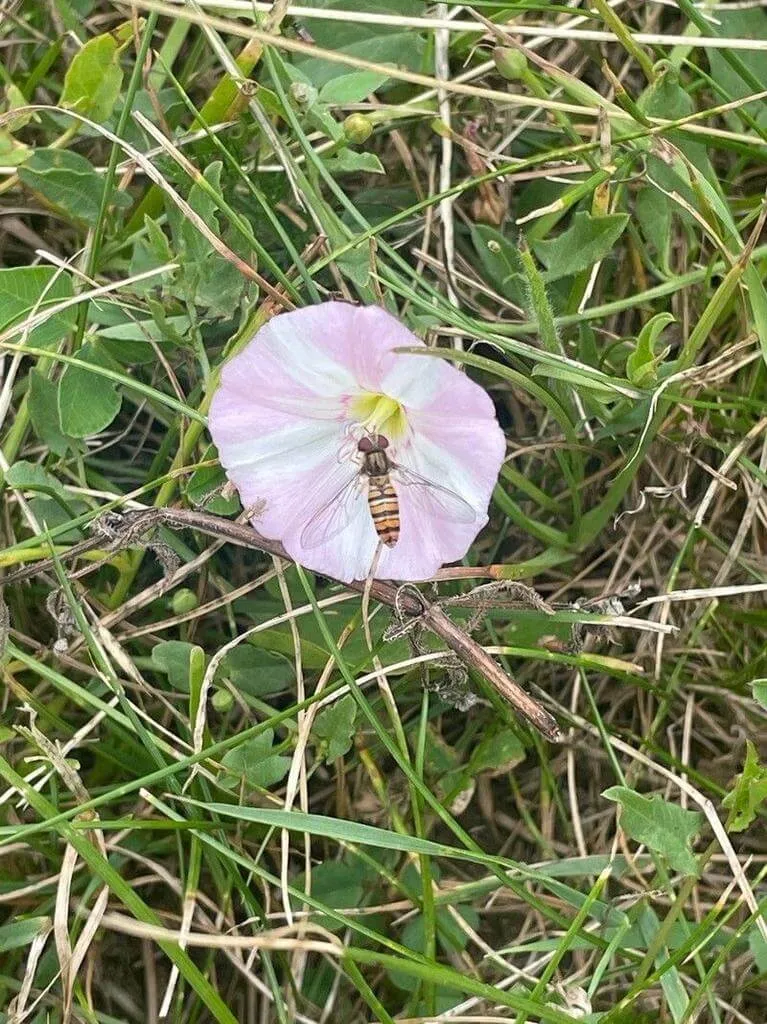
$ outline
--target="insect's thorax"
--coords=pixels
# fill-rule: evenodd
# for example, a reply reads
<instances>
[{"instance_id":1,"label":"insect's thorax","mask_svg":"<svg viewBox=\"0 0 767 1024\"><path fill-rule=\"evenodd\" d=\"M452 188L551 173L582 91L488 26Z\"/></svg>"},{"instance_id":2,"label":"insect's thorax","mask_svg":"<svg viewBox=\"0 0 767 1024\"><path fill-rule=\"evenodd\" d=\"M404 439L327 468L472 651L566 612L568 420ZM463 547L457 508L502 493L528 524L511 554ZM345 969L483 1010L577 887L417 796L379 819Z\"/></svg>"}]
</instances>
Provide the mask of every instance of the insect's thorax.
<instances>
[{"instance_id":1,"label":"insect's thorax","mask_svg":"<svg viewBox=\"0 0 767 1024\"><path fill-rule=\"evenodd\" d=\"M386 477L390 474L391 465L386 452L382 450L375 450L371 452L365 453L363 463L363 472L369 477Z\"/></svg>"}]
</instances>

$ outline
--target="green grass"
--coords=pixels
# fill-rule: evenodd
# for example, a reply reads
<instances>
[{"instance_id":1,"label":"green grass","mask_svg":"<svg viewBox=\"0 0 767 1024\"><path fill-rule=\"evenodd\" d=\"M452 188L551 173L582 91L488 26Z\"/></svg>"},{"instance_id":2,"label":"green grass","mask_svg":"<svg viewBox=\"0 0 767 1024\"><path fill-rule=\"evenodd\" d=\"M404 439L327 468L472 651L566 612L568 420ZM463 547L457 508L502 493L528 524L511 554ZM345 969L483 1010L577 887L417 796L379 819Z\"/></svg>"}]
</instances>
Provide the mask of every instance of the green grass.
<instances>
[{"instance_id":1,"label":"green grass","mask_svg":"<svg viewBox=\"0 0 767 1024\"><path fill-rule=\"evenodd\" d=\"M0 775L0 1010L4 1020L110 1022L272 1022L463 1021L762 1024L767 1006L767 888L764 877L767 533L767 238L764 234L767 140L767 14L760 8L596 4L590 11L557 3L469 4L458 10L414 0L342 5L316 0L316 16L137 1L136 18L108 0L25 2L2 21L0 325L3 574L27 573L4 586ZM448 701L456 665L399 637L386 643L391 591L366 600L265 551L167 521L154 534L78 547L101 512L153 507L237 516L205 424L222 365L278 310L338 297L385 305L491 393L509 446L488 523L463 565L444 568L425 599L456 597L487 581L502 585L444 607L461 629L480 613L474 639L559 722L565 740L549 744L474 670L467 681L480 699L464 713ZM505 79L491 57L505 45Z\"/></svg>"}]
</instances>

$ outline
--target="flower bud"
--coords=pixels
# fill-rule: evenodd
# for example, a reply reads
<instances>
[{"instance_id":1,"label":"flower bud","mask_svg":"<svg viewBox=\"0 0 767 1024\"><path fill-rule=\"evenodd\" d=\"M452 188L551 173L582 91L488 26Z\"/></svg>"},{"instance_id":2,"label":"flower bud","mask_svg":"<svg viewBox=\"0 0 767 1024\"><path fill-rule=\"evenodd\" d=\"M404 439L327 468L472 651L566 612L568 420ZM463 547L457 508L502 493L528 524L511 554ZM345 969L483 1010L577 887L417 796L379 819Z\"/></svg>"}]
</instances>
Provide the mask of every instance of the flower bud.
<instances>
[{"instance_id":1,"label":"flower bud","mask_svg":"<svg viewBox=\"0 0 767 1024\"><path fill-rule=\"evenodd\" d=\"M231 692L226 689L217 689L213 694L211 698L211 703L214 710L219 713L224 713L230 710L234 702L234 698Z\"/></svg>"},{"instance_id":2,"label":"flower bud","mask_svg":"<svg viewBox=\"0 0 767 1024\"><path fill-rule=\"evenodd\" d=\"M362 144L368 140L372 133L373 129L373 125L369 117L361 113L352 113L343 121L343 127L345 135L348 141L355 144Z\"/></svg>"},{"instance_id":3,"label":"flower bud","mask_svg":"<svg viewBox=\"0 0 767 1024\"><path fill-rule=\"evenodd\" d=\"M289 88L289 93L292 103L298 108L307 109L313 104L317 97L317 90L309 84L301 81L294 81Z\"/></svg>"},{"instance_id":4,"label":"flower bud","mask_svg":"<svg viewBox=\"0 0 767 1024\"><path fill-rule=\"evenodd\" d=\"M515 81L520 79L527 69L527 59L523 52L512 48L502 47L496 47L493 51L493 58L497 69L504 78L510 81Z\"/></svg>"},{"instance_id":5,"label":"flower bud","mask_svg":"<svg viewBox=\"0 0 767 1024\"><path fill-rule=\"evenodd\" d=\"M174 593L172 598L171 605L174 614L178 615L182 615L195 609L198 607L199 601L195 592L187 588L181 588Z\"/></svg>"}]
</instances>

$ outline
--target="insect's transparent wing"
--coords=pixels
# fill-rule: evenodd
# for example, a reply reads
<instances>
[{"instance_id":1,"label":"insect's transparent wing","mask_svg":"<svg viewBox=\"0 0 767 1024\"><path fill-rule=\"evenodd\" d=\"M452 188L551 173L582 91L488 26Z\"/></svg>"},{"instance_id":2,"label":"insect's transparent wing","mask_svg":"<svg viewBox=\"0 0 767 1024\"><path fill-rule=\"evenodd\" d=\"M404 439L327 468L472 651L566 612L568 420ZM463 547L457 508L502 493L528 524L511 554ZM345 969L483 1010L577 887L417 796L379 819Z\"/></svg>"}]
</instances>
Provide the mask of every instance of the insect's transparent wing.
<instances>
[{"instance_id":1,"label":"insect's transparent wing","mask_svg":"<svg viewBox=\"0 0 767 1024\"><path fill-rule=\"evenodd\" d=\"M336 536L347 526L351 519L357 501L361 498L363 491L363 482L357 468L353 467L352 476L341 485L338 491L315 512L302 531L301 536L301 545L308 549L317 547Z\"/></svg>"},{"instance_id":2,"label":"insect's transparent wing","mask_svg":"<svg viewBox=\"0 0 767 1024\"><path fill-rule=\"evenodd\" d=\"M404 493L429 516L437 516L452 522L468 524L477 521L477 512L467 501L455 492L422 476L417 473L398 464L392 464L392 478L399 486L407 489Z\"/></svg>"}]
</instances>

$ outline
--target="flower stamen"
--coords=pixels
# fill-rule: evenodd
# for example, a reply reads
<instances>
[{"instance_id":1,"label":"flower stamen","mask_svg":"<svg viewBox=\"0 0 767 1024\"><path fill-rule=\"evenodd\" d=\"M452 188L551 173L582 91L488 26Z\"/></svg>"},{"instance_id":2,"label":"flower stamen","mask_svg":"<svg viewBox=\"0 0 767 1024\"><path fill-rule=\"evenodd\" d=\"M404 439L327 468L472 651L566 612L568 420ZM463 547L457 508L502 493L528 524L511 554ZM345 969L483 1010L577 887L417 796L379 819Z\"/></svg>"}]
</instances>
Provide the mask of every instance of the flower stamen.
<instances>
[{"instance_id":1,"label":"flower stamen","mask_svg":"<svg viewBox=\"0 0 767 1024\"><path fill-rule=\"evenodd\" d=\"M407 418L403 407L400 402L382 393L362 392L351 400L349 407L349 413L371 434L382 434L390 440L395 441L404 437L407 430Z\"/></svg>"}]
</instances>

